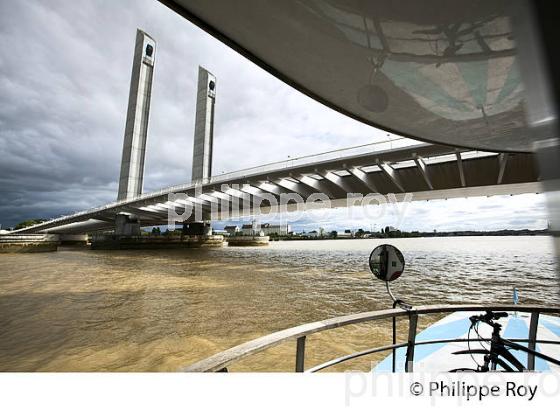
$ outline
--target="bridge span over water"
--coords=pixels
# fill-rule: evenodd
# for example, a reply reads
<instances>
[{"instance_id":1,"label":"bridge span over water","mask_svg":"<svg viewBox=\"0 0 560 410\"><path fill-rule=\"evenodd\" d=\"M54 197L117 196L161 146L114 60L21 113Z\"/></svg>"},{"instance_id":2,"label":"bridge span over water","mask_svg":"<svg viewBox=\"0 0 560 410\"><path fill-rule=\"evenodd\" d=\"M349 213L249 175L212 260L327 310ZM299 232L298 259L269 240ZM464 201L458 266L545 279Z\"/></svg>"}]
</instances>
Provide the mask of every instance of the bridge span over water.
<instances>
[{"instance_id":1,"label":"bridge span over water","mask_svg":"<svg viewBox=\"0 0 560 410\"><path fill-rule=\"evenodd\" d=\"M244 216L277 211L270 200L257 200L264 197L273 198L279 203L282 195L295 194L306 200L319 194L329 198L329 207L348 206L347 198L350 193L364 195L375 193L386 195L393 193L398 200L410 193L412 200L424 200L543 192L533 154L527 153L507 153L485 152L426 143L420 143L403 138L291 159L211 177L198 182L164 188L160 190L58 218L14 232L39 233L84 233L114 228L117 215L126 214L137 216L142 226L164 225L168 223L169 209L183 209L187 206L200 207L204 220L223 219L237 215L232 214L233 204L244 200L251 205ZM173 194L184 194L176 201Z\"/></svg>"}]
</instances>

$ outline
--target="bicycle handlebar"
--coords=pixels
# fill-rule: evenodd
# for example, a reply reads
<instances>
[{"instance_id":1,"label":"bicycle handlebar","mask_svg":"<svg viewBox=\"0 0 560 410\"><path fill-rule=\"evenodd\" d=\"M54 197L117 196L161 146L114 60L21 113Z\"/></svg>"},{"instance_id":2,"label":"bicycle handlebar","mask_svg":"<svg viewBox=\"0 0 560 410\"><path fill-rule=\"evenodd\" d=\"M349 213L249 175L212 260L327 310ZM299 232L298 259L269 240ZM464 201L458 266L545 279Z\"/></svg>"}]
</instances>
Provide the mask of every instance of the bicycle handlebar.
<instances>
[{"instance_id":1,"label":"bicycle handlebar","mask_svg":"<svg viewBox=\"0 0 560 410\"><path fill-rule=\"evenodd\" d=\"M473 326L476 322L481 321L489 324L492 325L493 323L492 321L497 319L504 318L508 316L508 312L497 312L487 311L485 314L472 316L469 318Z\"/></svg>"}]
</instances>

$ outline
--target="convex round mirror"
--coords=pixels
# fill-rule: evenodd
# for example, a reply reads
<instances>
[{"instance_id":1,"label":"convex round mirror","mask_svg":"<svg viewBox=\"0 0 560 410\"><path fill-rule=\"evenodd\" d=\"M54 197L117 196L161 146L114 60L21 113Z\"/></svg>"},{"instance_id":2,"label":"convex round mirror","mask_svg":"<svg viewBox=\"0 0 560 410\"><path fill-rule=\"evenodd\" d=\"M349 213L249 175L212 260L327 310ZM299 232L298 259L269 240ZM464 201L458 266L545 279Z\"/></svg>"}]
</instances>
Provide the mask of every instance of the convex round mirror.
<instances>
[{"instance_id":1,"label":"convex round mirror","mask_svg":"<svg viewBox=\"0 0 560 410\"><path fill-rule=\"evenodd\" d=\"M404 270L405 263L403 255L400 250L393 246L388 244L384 244L376 247L372 252L369 259L369 265L371 270L375 277L386 282L392 281L400 277Z\"/></svg>"}]
</instances>

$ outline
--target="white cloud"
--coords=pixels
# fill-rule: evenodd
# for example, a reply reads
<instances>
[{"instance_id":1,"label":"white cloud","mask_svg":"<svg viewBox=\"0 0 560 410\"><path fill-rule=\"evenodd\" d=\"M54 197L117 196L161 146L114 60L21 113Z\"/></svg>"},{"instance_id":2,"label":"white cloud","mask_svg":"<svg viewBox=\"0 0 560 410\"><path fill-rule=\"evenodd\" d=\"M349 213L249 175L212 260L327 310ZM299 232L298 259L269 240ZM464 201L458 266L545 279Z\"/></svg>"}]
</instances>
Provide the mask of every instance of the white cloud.
<instances>
[{"instance_id":1,"label":"white cloud","mask_svg":"<svg viewBox=\"0 0 560 410\"><path fill-rule=\"evenodd\" d=\"M435 230L440 232L461 230L488 231L506 229L529 229L538 230L547 228L548 220L545 195L524 194L524 195L484 197L458 198L446 200L412 201L406 207L404 213L399 207L404 204L380 206L358 207L314 210L305 212L266 216L258 218L260 222L289 223L295 231L309 231L323 228L327 231L345 229L360 229L378 231L386 226L393 226L404 231L414 231L431 232ZM232 222L228 221L215 224L219 228ZM244 221L251 220L244 217Z\"/></svg>"}]
</instances>

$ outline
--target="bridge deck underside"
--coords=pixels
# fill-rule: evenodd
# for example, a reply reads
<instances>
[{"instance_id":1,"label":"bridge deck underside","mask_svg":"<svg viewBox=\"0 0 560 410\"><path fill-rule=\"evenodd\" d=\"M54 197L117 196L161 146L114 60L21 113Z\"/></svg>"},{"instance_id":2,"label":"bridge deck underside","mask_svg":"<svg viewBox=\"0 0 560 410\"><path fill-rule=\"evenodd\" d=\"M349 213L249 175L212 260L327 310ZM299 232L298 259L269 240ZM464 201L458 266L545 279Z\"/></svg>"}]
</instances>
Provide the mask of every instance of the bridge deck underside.
<instances>
[{"instance_id":1,"label":"bridge deck underside","mask_svg":"<svg viewBox=\"0 0 560 410\"><path fill-rule=\"evenodd\" d=\"M346 206L347 194L394 194L399 198L408 193L412 194L412 200L424 200L460 197L541 192L539 177L532 154L524 153L509 154L483 153L430 144L418 144L413 146L363 154L293 166L289 161L278 165L276 169L257 168L216 177L201 185L196 186L192 184L172 187L128 201L123 201L49 221L26 229L20 232L58 232L71 233L110 229L114 226L115 216L123 212L137 215L143 226L167 224L169 207L181 213L185 206L199 207L205 219L224 219L237 216L234 212L238 203L251 203L247 216L259 212L269 212L272 202L281 203L281 195L296 194L306 202L312 195L323 194L331 200L331 206ZM182 201L170 201L170 194L187 194Z\"/></svg>"}]
</instances>

